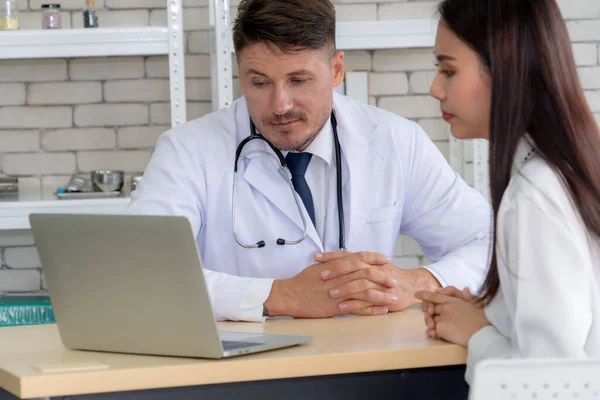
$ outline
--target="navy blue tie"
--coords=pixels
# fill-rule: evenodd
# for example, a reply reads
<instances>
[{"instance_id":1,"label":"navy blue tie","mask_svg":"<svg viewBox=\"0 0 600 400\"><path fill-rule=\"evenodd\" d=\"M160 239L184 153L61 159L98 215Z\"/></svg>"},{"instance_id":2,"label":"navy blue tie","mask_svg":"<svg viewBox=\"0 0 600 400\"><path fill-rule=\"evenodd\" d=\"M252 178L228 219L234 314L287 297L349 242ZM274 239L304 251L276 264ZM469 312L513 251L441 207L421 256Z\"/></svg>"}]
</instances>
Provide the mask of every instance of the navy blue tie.
<instances>
[{"instance_id":1,"label":"navy blue tie","mask_svg":"<svg viewBox=\"0 0 600 400\"><path fill-rule=\"evenodd\" d=\"M292 181L294 188L301 198L312 221L315 227L315 216L313 200L311 192L304 175L311 160L312 154L308 153L295 153L289 152L286 156L286 162L292 176Z\"/></svg>"}]
</instances>

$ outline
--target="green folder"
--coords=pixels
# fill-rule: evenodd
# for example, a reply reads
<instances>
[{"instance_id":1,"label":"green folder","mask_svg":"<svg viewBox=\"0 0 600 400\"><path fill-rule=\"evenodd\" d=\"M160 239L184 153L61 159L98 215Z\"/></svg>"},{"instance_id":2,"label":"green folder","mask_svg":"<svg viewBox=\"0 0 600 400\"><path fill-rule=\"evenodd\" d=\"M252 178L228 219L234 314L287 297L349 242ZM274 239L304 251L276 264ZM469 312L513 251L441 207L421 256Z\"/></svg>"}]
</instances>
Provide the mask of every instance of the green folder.
<instances>
[{"instance_id":1,"label":"green folder","mask_svg":"<svg viewBox=\"0 0 600 400\"><path fill-rule=\"evenodd\" d=\"M55 323L55 318L49 296L14 296L6 295L0 297L0 327L29 325L48 324Z\"/></svg>"}]
</instances>

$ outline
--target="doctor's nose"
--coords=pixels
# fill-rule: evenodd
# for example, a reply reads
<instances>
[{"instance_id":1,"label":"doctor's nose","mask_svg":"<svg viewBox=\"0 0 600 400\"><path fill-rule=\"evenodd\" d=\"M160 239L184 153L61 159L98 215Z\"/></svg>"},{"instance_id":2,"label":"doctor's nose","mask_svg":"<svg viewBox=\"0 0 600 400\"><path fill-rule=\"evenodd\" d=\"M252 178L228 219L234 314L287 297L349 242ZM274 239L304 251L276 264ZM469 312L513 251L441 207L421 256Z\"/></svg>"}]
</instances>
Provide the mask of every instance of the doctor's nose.
<instances>
[{"instance_id":1,"label":"doctor's nose","mask_svg":"<svg viewBox=\"0 0 600 400\"><path fill-rule=\"evenodd\" d=\"M293 108L293 101L289 95L283 87L280 87L275 89L273 93L272 104L272 112L277 115L284 115Z\"/></svg>"}]
</instances>

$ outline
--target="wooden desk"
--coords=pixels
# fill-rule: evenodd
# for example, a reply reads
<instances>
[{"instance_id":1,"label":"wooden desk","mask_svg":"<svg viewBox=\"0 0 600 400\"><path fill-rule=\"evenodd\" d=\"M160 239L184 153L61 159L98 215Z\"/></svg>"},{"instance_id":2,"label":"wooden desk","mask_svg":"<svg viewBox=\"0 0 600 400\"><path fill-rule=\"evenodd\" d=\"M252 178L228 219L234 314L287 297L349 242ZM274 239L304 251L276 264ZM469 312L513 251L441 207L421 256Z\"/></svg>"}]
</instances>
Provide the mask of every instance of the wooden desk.
<instances>
[{"instance_id":1,"label":"wooden desk","mask_svg":"<svg viewBox=\"0 0 600 400\"><path fill-rule=\"evenodd\" d=\"M143 391L140 398L169 398L178 387L177 399L214 396L227 399L227 393L218 393L218 389L244 390L243 398L253 397L272 398L281 396L285 389L286 398L301 398L307 395L303 391L310 390L310 397L319 397L317 392L329 391L329 398L337 398L330 390L347 398L356 398L383 390L397 392L413 376L418 384L407 393L416 393L422 389L431 394L419 398L435 398L431 393L438 393L444 399L467 396L463 377L466 351L458 346L426 338L422 313L416 309L379 317L347 317L317 320L269 320L265 324L221 322L220 330L310 335L314 336L314 342L290 348L220 360L160 357L77 351L66 350L60 342L56 325L0 328L0 389L0 399L29 398L100 394L80 397L99 399L117 398L118 392ZM72 363L85 363L96 362L105 369L41 373L38 366L68 366ZM253 392L257 384L268 392ZM204 389L210 392L192 394L191 389L200 390Z\"/></svg>"}]
</instances>

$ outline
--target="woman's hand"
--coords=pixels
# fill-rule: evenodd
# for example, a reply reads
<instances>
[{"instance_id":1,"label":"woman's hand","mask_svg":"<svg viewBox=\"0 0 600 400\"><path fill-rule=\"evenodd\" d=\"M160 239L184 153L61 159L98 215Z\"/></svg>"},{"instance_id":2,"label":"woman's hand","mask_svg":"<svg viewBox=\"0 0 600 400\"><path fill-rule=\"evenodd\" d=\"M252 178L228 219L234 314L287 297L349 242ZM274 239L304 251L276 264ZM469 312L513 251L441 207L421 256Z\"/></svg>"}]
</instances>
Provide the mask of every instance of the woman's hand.
<instances>
[{"instance_id":1,"label":"woman's hand","mask_svg":"<svg viewBox=\"0 0 600 400\"><path fill-rule=\"evenodd\" d=\"M446 286L448 287L436 289L436 293L444 295L462 299L469 302L476 303L477 299L472 296L468 287L465 287L462 291L453 286ZM423 300L422 309L425 315L425 323L427 327L427 336L431 338L437 338L435 333L434 308L434 304Z\"/></svg>"},{"instance_id":2,"label":"woman's hand","mask_svg":"<svg viewBox=\"0 0 600 400\"><path fill-rule=\"evenodd\" d=\"M478 304L468 291L460 291L455 288L446 288L433 292L423 291L415 293L415 297L423 301L423 309L425 316L425 322L427 326L427 336L431 338L440 338L460 345L466 348L470 337L485 326L490 325L482 307ZM452 295L439 293L441 290Z\"/></svg>"}]
</instances>

